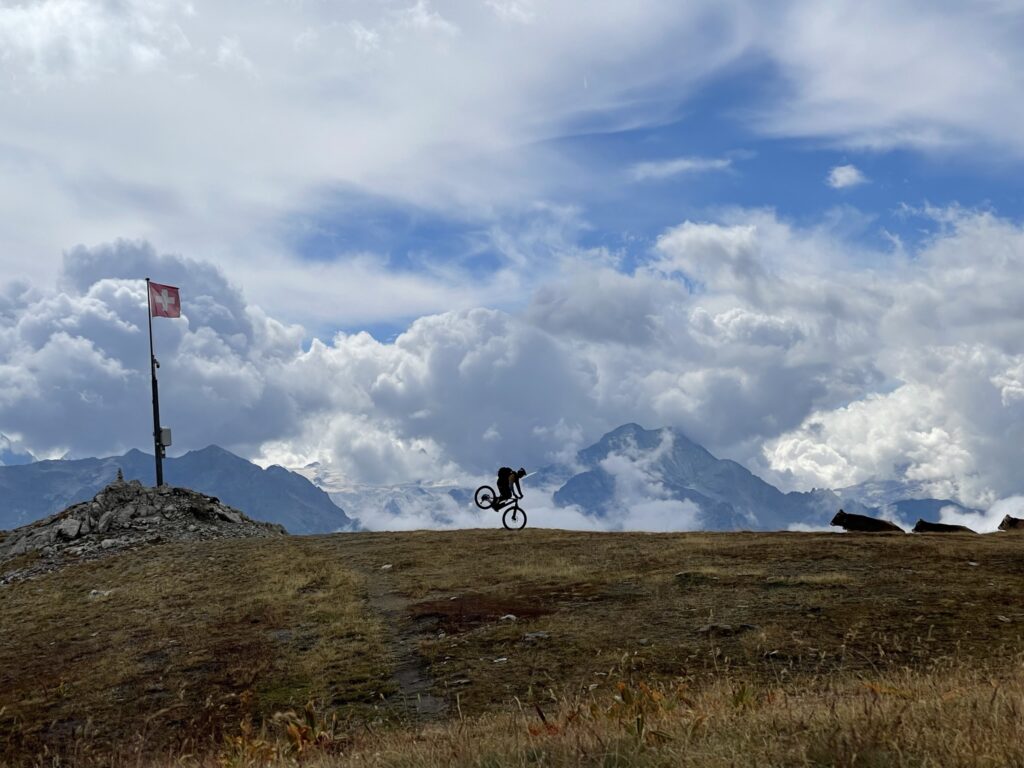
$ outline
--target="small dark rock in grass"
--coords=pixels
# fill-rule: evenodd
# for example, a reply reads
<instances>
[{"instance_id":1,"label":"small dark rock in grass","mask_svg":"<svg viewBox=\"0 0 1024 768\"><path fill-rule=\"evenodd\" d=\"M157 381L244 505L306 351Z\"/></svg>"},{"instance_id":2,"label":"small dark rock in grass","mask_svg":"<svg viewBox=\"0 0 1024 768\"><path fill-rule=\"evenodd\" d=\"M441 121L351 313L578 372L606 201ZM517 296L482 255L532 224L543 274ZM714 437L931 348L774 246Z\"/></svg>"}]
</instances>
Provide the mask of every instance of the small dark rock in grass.
<instances>
[{"instance_id":1,"label":"small dark rock in grass","mask_svg":"<svg viewBox=\"0 0 1024 768\"><path fill-rule=\"evenodd\" d=\"M689 586L695 586L703 584L709 584L718 580L718 577L705 573L697 571L682 571L674 574L674 578L680 585Z\"/></svg>"},{"instance_id":2,"label":"small dark rock in grass","mask_svg":"<svg viewBox=\"0 0 1024 768\"><path fill-rule=\"evenodd\" d=\"M734 626L729 624L719 623L713 623L702 626L696 630L698 634L713 636L730 636L756 629L755 625L745 623Z\"/></svg>"}]
</instances>

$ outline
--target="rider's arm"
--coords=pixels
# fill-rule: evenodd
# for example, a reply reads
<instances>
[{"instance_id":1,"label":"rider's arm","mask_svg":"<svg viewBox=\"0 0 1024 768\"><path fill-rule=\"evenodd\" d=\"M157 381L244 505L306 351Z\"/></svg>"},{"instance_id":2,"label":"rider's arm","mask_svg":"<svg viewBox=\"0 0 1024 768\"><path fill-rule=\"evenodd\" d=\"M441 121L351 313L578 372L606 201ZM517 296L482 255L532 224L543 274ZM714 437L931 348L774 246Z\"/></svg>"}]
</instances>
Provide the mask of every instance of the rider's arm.
<instances>
[{"instance_id":1,"label":"rider's arm","mask_svg":"<svg viewBox=\"0 0 1024 768\"><path fill-rule=\"evenodd\" d=\"M515 497L519 499L523 498L523 493L521 489L519 479L515 477L512 487Z\"/></svg>"}]
</instances>

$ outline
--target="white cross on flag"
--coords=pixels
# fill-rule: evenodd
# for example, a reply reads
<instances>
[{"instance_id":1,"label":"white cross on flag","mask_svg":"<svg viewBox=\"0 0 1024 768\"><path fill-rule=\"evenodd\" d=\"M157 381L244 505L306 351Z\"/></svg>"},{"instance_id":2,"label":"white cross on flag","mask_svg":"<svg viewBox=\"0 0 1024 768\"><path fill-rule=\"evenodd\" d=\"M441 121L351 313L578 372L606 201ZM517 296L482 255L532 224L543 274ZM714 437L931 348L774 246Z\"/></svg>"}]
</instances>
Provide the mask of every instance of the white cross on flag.
<instances>
[{"instance_id":1,"label":"white cross on flag","mask_svg":"<svg viewBox=\"0 0 1024 768\"><path fill-rule=\"evenodd\" d=\"M149 282L151 316L175 318L180 317L180 308L179 289L176 287Z\"/></svg>"}]
</instances>

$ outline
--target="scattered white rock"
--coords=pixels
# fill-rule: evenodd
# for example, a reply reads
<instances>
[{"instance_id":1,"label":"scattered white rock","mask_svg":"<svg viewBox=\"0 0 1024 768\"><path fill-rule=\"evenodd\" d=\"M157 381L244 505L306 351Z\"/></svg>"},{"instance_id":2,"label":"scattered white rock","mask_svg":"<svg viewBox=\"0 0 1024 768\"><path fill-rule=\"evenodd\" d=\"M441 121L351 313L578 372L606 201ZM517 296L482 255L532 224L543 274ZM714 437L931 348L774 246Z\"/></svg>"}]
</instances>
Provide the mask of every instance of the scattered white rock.
<instances>
[{"instance_id":1,"label":"scattered white rock","mask_svg":"<svg viewBox=\"0 0 1024 768\"><path fill-rule=\"evenodd\" d=\"M390 570L393 568L393 564L388 563L381 566L380 570Z\"/></svg>"},{"instance_id":2,"label":"scattered white rock","mask_svg":"<svg viewBox=\"0 0 1024 768\"><path fill-rule=\"evenodd\" d=\"M517 616L513 614L506 614L500 617L500 621L510 621L514 622L517 621Z\"/></svg>"}]
</instances>

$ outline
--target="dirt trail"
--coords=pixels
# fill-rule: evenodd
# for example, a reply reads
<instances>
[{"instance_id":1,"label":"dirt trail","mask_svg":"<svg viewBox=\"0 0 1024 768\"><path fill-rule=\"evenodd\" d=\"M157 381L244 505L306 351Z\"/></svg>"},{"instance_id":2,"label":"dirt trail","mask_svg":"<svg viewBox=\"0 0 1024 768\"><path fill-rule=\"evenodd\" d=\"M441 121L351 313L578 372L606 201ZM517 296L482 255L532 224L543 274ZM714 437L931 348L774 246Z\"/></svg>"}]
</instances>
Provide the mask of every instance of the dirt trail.
<instances>
[{"instance_id":1,"label":"dirt trail","mask_svg":"<svg viewBox=\"0 0 1024 768\"><path fill-rule=\"evenodd\" d=\"M399 691L391 698L409 715L421 718L431 718L441 716L447 712L448 704L446 700L433 694L434 681L429 671L429 666L418 650L418 642L423 637L409 613L410 600L394 591L393 579L389 570L365 570L368 603L371 609L383 618L387 626L389 639L389 650L394 666L392 679Z\"/></svg>"}]
</instances>

